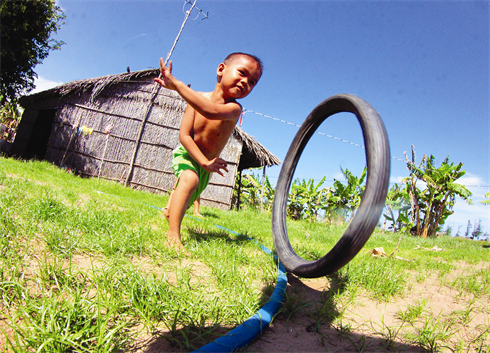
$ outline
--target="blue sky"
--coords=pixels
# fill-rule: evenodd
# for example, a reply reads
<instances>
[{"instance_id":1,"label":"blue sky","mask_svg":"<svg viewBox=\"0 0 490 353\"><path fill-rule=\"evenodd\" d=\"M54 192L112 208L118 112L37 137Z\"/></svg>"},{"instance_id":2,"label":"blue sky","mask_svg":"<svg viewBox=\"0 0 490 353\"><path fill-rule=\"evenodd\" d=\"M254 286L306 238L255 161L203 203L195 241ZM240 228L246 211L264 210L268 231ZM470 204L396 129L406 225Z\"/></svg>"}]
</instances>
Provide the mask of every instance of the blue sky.
<instances>
[{"instance_id":1,"label":"blue sky","mask_svg":"<svg viewBox=\"0 0 490 353\"><path fill-rule=\"evenodd\" d=\"M378 111L387 128L392 156L391 182L398 182L408 174L404 161L404 152L415 146L418 161L426 154L435 156L438 167L445 157L456 164L462 162L467 173L460 181L473 192L474 206L457 199L455 213L445 223L464 234L467 222L481 219L484 231L490 232L490 207L479 204L490 187L489 23L490 14L489 1L198 1L196 6L208 14L208 20L193 12L172 55L174 75L198 91L212 91L216 81L216 68L226 55L235 51L249 52L260 57L265 65L264 74L253 92L241 102L247 111L241 127L282 160L297 130L310 111L323 100L337 93L352 93L364 98ZM59 4L66 16L65 24L54 38L67 42L60 51L53 52L34 70L39 74L38 89L44 89L60 83L125 72L128 65L133 71L157 67L159 58L167 56L190 6L181 1L79 1L59 0ZM298 165L295 178L320 180L324 175L330 185L334 178L341 179L340 165L359 176L365 163L364 149L317 133L309 143ZM361 131L354 115L343 113L330 118L317 130L363 146ZM280 167L267 169L267 174L275 184L280 172Z\"/></svg>"}]
</instances>

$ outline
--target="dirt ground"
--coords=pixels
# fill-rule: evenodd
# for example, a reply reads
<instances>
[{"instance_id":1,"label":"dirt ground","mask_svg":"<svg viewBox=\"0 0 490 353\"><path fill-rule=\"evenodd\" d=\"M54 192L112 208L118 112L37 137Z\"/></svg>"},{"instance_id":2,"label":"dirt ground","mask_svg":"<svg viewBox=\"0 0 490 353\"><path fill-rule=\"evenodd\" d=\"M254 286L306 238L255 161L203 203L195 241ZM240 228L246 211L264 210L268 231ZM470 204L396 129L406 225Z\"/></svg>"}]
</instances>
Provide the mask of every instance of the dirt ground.
<instances>
[{"instance_id":1,"label":"dirt ground","mask_svg":"<svg viewBox=\"0 0 490 353\"><path fill-rule=\"evenodd\" d=\"M242 350L244 352L424 352L428 351L441 352L486 352L490 344L490 333L484 334L485 330L489 330L490 318L489 298L472 300L456 290L441 285L435 276L428 278L422 283L413 281L405 296L392 299L387 303L374 300L361 293L352 302L345 304L335 304L334 310L338 316L332 320L327 314L318 321L313 312L323 305L328 305L329 295L334 288L330 288L330 281L326 277L315 279L306 279L288 275L287 295L298 299L296 310L283 310L273 321L263 334ZM144 353L171 352L182 352L181 348L170 346L165 338L149 339L137 351ZM414 324L402 323L396 314L422 302L426 302L423 313ZM417 344L413 338L422 331L430 338L431 326L435 327L432 337L440 334L446 327L450 333L441 341L441 336L431 344L430 339L422 344ZM462 323L464 314L470 307L470 320ZM490 265L486 262L482 267Z\"/></svg>"}]
</instances>

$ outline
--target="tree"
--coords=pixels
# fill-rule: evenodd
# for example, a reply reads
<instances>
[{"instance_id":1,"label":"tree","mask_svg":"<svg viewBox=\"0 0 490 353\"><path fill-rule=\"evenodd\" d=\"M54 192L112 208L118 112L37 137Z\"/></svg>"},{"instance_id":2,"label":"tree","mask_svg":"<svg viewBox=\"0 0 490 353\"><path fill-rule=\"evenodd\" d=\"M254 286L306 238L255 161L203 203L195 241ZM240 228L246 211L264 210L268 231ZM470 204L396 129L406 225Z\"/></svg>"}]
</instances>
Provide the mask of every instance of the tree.
<instances>
[{"instance_id":1,"label":"tree","mask_svg":"<svg viewBox=\"0 0 490 353\"><path fill-rule=\"evenodd\" d=\"M339 180L334 179L334 194L338 210L342 210L346 219L348 214L350 214L349 221L352 221L356 210L360 204L361 199L365 189L365 185L363 185L367 172L367 167L364 167L360 177L358 178L353 175L347 168L344 171L341 167L341 171L347 181L347 185L342 184Z\"/></svg>"},{"instance_id":2,"label":"tree","mask_svg":"<svg viewBox=\"0 0 490 353\"><path fill-rule=\"evenodd\" d=\"M3 107L7 101L15 102L21 94L31 91L34 87L34 80L37 76L33 68L45 59L51 50L59 49L65 42L52 39L51 35L56 32L61 26L65 17L60 8L54 4L54 0L26 0L22 1L9 0L0 2L1 54L0 103Z\"/></svg>"},{"instance_id":3,"label":"tree","mask_svg":"<svg viewBox=\"0 0 490 353\"><path fill-rule=\"evenodd\" d=\"M489 234L483 232L481 224L481 219L478 219L473 226L473 230L471 232L471 227L472 225L470 221L471 220L468 220L467 227L464 237L469 238L473 240L488 240L489 238Z\"/></svg>"},{"instance_id":4,"label":"tree","mask_svg":"<svg viewBox=\"0 0 490 353\"><path fill-rule=\"evenodd\" d=\"M289 197L288 209L287 210L289 216L293 219L305 218L313 222L316 221L319 215L319 211L324 210L328 204L327 200L328 200L330 193L330 188L321 188L326 178L324 176L319 183L315 185L314 180L315 179L303 180L296 179L293 183Z\"/></svg>"},{"instance_id":5,"label":"tree","mask_svg":"<svg viewBox=\"0 0 490 353\"><path fill-rule=\"evenodd\" d=\"M238 189L240 189L241 194L240 196L241 204L254 209L259 209L260 207L262 195L262 188L261 183L259 180L259 175L251 174L244 174L241 180L241 184L239 187L240 180L236 177L235 186L233 193L233 198L232 203L237 205L238 195ZM266 176L264 184L263 206L265 211L268 212L271 210L275 191L270 182L269 178Z\"/></svg>"},{"instance_id":6,"label":"tree","mask_svg":"<svg viewBox=\"0 0 490 353\"><path fill-rule=\"evenodd\" d=\"M479 219L475 224L475 225L470 237L471 239L476 240L480 237L481 233L482 235L483 233L481 225L481 219Z\"/></svg>"},{"instance_id":7,"label":"tree","mask_svg":"<svg viewBox=\"0 0 490 353\"><path fill-rule=\"evenodd\" d=\"M403 188L396 183L389 191L387 195L386 202L386 214L384 214L385 220L383 227L383 232L384 232L387 220L392 222L391 227L394 232L400 231L404 231L411 228L414 224L409 221L410 201L409 194L407 188Z\"/></svg>"},{"instance_id":8,"label":"tree","mask_svg":"<svg viewBox=\"0 0 490 353\"><path fill-rule=\"evenodd\" d=\"M8 102L4 102L6 103L0 106L0 123L7 126L8 130L3 138L8 141L12 141L16 130L21 118L21 113L19 107L16 103ZM0 101L2 100L0 96ZM0 138L2 138L1 133Z\"/></svg>"},{"instance_id":9,"label":"tree","mask_svg":"<svg viewBox=\"0 0 490 353\"><path fill-rule=\"evenodd\" d=\"M470 236L471 227L472 225L470 221L471 220L468 220L467 227L464 237L467 238Z\"/></svg>"},{"instance_id":10,"label":"tree","mask_svg":"<svg viewBox=\"0 0 490 353\"><path fill-rule=\"evenodd\" d=\"M458 179L464 175L463 162L456 165L453 163L449 164L448 156L443 162L440 167L436 168L436 161L434 156L428 157L424 155L420 164L417 166L415 162L415 151L412 145L412 159L410 162L406 156L407 166L411 175L403 180L408 184L412 211L412 219L416 219L416 235L420 235L424 238L435 234L444 223L448 216L452 214L456 196L463 198L469 204L473 204L469 197L473 194L464 186L455 182ZM421 192L416 185L417 180L425 182L425 188Z\"/></svg>"}]
</instances>

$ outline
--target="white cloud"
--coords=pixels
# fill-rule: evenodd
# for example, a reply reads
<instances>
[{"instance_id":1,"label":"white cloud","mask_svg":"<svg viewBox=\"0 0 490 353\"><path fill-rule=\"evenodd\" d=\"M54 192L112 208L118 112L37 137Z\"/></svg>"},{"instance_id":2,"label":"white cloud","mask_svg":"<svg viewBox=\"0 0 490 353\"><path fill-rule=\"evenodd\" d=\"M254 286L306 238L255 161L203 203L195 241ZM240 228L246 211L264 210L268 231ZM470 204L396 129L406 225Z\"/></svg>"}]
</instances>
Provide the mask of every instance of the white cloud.
<instances>
[{"instance_id":1,"label":"white cloud","mask_svg":"<svg viewBox=\"0 0 490 353\"><path fill-rule=\"evenodd\" d=\"M457 183L464 185L467 187L476 186L488 186L488 182L485 182L483 178L477 175L470 173L467 172L464 176L457 180Z\"/></svg>"},{"instance_id":2,"label":"white cloud","mask_svg":"<svg viewBox=\"0 0 490 353\"><path fill-rule=\"evenodd\" d=\"M35 88L35 89L28 93L32 94L53 88L62 84L63 84L63 82L59 82L48 80L41 76L38 77L38 78L34 80Z\"/></svg>"},{"instance_id":3,"label":"white cloud","mask_svg":"<svg viewBox=\"0 0 490 353\"><path fill-rule=\"evenodd\" d=\"M406 176L391 176L390 179L390 184L398 183L396 184L400 185L402 181Z\"/></svg>"},{"instance_id":4,"label":"white cloud","mask_svg":"<svg viewBox=\"0 0 490 353\"><path fill-rule=\"evenodd\" d=\"M332 179L334 179L338 180L342 182L346 181L345 177L344 176L341 172L337 172L333 175Z\"/></svg>"}]
</instances>

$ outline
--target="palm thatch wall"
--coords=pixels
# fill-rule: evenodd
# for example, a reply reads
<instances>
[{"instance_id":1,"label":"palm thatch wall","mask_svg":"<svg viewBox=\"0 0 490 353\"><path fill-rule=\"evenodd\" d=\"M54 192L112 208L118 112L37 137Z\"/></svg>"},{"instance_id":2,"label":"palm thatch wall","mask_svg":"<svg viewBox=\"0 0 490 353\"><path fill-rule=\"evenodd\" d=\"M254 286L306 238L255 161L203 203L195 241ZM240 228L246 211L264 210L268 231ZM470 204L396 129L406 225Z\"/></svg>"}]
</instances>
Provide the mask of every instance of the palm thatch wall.
<instances>
[{"instance_id":1,"label":"palm thatch wall","mask_svg":"<svg viewBox=\"0 0 490 353\"><path fill-rule=\"evenodd\" d=\"M147 70L72 82L58 87L22 98L21 103L25 110L10 154L28 159L33 158L44 159L63 167L69 168L81 175L108 179L120 182L137 189L159 193L170 191L175 181L171 167L172 151L178 144L178 133L186 102L175 92L161 88L156 91L153 77L158 76L158 70ZM213 172L208 187L201 196L201 204L229 210L237 171L254 167L278 165L280 161L259 143L237 127L221 155L228 163L229 172L223 177Z\"/></svg>"}]
</instances>

